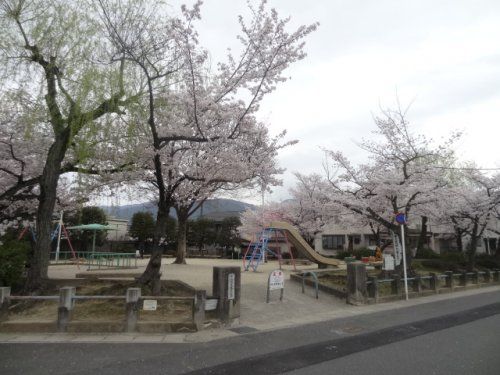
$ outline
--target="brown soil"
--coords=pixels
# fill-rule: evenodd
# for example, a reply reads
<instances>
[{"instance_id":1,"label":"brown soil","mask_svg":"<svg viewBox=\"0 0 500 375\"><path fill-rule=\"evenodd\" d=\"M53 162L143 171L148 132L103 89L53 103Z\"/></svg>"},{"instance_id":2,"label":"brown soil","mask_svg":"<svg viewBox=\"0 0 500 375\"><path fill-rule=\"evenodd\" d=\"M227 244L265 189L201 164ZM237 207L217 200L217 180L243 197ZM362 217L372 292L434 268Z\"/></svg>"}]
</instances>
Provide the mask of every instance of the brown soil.
<instances>
[{"instance_id":1,"label":"brown soil","mask_svg":"<svg viewBox=\"0 0 500 375\"><path fill-rule=\"evenodd\" d=\"M123 321L125 317L125 299L97 299L95 300L76 300L73 312L73 321ZM9 310L9 320L30 322L35 321L56 321L58 312L58 301L17 301L13 300ZM192 304L189 300L185 301L181 300L177 301L158 299L158 307L156 311L145 311L141 309L139 313L139 321L160 321L176 323L190 321ZM88 280L85 284L76 288L76 295L124 296L128 287L138 287L134 281L112 280ZM192 296L193 292L187 285L166 279L162 284L162 296ZM44 295L58 295L58 288L54 287L44 291ZM142 296L150 296L152 291L147 287L141 287Z\"/></svg>"}]
</instances>

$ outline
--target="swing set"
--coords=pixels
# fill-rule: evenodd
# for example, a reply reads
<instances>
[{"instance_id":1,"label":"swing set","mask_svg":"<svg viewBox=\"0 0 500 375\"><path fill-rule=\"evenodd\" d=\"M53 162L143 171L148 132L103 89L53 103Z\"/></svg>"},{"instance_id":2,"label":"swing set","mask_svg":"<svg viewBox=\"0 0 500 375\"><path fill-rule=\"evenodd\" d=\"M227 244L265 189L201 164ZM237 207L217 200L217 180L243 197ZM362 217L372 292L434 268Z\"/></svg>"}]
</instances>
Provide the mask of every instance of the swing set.
<instances>
[{"instance_id":1,"label":"swing set","mask_svg":"<svg viewBox=\"0 0 500 375\"><path fill-rule=\"evenodd\" d=\"M55 228L52 232L50 238L52 243L57 237L57 245L55 255L55 261L58 262L60 254L60 243L61 239L66 239L71 252L72 260L75 260L79 269L79 259L72 245L68 231L63 222L63 213L61 212L60 220L58 222ZM30 225L23 228L17 240L21 240L26 234L29 231L33 241L36 242L37 236L35 229ZM61 236L64 232L64 238Z\"/></svg>"}]
</instances>

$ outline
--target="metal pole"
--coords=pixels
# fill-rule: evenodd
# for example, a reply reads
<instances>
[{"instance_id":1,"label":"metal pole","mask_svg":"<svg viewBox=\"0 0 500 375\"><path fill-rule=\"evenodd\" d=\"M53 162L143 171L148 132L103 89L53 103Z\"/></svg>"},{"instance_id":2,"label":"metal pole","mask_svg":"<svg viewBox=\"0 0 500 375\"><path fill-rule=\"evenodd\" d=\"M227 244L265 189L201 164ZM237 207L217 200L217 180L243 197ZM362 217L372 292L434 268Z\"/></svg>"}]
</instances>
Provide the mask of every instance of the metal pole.
<instances>
[{"instance_id":1,"label":"metal pole","mask_svg":"<svg viewBox=\"0 0 500 375\"><path fill-rule=\"evenodd\" d=\"M404 224L401 224L401 233L403 260L403 264L404 270L403 268L404 276L405 296L406 300L408 300L408 292L407 273L406 258L405 245L404 226Z\"/></svg>"},{"instance_id":2,"label":"metal pole","mask_svg":"<svg viewBox=\"0 0 500 375\"><path fill-rule=\"evenodd\" d=\"M93 233L93 241L92 250L92 254L96 253L95 252L95 244L96 234L96 230L94 230Z\"/></svg>"},{"instance_id":3,"label":"metal pole","mask_svg":"<svg viewBox=\"0 0 500 375\"><path fill-rule=\"evenodd\" d=\"M55 258L56 264L59 260L60 248L61 235L63 222L63 211L61 211L58 227L58 234L56 251Z\"/></svg>"},{"instance_id":4,"label":"metal pole","mask_svg":"<svg viewBox=\"0 0 500 375\"><path fill-rule=\"evenodd\" d=\"M261 218L262 222L262 232L264 236L265 221L264 217L265 217L264 211L265 197L265 184L262 184L261 191L261 200L262 214ZM265 249L261 249L262 253L263 252L262 257L264 264L266 261L267 250L266 252Z\"/></svg>"}]
</instances>

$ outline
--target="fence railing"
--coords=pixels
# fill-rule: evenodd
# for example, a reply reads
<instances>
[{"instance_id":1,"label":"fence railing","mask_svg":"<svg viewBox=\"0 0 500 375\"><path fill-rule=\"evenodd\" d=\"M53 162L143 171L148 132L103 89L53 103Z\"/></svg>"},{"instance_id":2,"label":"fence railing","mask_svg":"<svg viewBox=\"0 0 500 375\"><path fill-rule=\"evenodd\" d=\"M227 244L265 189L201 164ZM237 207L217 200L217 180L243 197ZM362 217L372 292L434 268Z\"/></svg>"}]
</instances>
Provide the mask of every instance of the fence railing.
<instances>
[{"instance_id":1,"label":"fence railing","mask_svg":"<svg viewBox=\"0 0 500 375\"><path fill-rule=\"evenodd\" d=\"M485 271L480 271L455 273L451 271L444 272L443 274L431 273L427 275L412 277L407 278L409 291L415 294L419 294L431 292L436 293L447 291L452 291L455 289L462 289L473 286L480 286L488 284L500 282L500 270ZM382 299L387 298L398 298L402 297L404 279L399 276L395 276L385 279L380 279L375 276L372 276L367 279L366 285L368 297L377 302ZM390 284L390 293L382 293L380 287L385 284Z\"/></svg>"},{"instance_id":2,"label":"fence railing","mask_svg":"<svg viewBox=\"0 0 500 375\"><path fill-rule=\"evenodd\" d=\"M53 251L50 255L50 260L51 264L73 264L86 265L88 270L92 269L127 268L137 268L137 258L135 253L107 252L59 252L57 259L56 255Z\"/></svg>"},{"instance_id":3,"label":"fence railing","mask_svg":"<svg viewBox=\"0 0 500 375\"><path fill-rule=\"evenodd\" d=\"M104 268L137 268L137 258L135 253L119 253L101 252L96 253L91 253L88 258L86 263L89 270L93 268L99 269Z\"/></svg>"},{"instance_id":4,"label":"fence railing","mask_svg":"<svg viewBox=\"0 0 500 375\"><path fill-rule=\"evenodd\" d=\"M53 319L57 321L57 330L61 332L66 331L68 326L71 321L75 307L75 302L85 300L121 300L125 302L124 318L125 326L125 331L132 332L136 330L139 317L139 312L143 306L144 300L165 301L187 301L191 303L191 314L192 322L198 330L202 328L205 320L205 310L206 294L205 290L197 290L193 296L141 296L141 288L128 288L125 295L76 295L76 291L75 287L61 287L59 295L41 296L18 296L10 294L10 287L0 287L0 322L8 319L9 315L9 307L13 301L59 301L57 316Z\"/></svg>"}]
</instances>

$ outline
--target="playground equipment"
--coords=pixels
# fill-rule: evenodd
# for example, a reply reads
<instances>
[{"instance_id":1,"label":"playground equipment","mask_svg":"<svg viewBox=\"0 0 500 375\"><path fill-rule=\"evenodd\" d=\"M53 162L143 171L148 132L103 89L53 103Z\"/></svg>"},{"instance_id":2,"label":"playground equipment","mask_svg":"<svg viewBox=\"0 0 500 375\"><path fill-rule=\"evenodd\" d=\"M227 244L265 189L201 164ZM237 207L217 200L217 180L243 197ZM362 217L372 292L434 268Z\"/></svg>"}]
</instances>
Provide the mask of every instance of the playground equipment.
<instances>
[{"instance_id":1,"label":"playground equipment","mask_svg":"<svg viewBox=\"0 0 500 375\"><path fill-rule=\"evenodd\" d=\"M69 247L71 251L72 258L78 260L77 254L76 254L71 242L69 234L63 222L63 212L61 211L60 218L54 230L51 234L51 242L57 237L57 245L55 255L55 261L58 262L60 253L60 245L61 239L67 239ZM19 240L23 238L27 231L29 231L31 235L34 242L36 242L37 238L36 232L30 224L28 227L24 227L18 238ZM61 236L64 232L64 238Z\"/></svg>"},{"instance_id":2,"label":"playground equipment","mask_svg":"<svg viewBox=\"0 0 500 375\"><path fill-rule=\"evenodd\" d=\"M277 221L271 223L268 229L278 230L284 232L287 237L287 240L300 252L309 260L320 265L330 266L334 266L338 267L339 265L344 263L343 261L323 256L317 252L306 242L295 228L291 225L285 222Z\"/></svg>"},{"instance_id":3,"label":"playground equipment","mask_svg":"<svg viewBox=\"0 0 500 375\"><path fill-rule=\"evenodd\" d=\"M285 241L288 247L294 269L296 269L294 260L286 233L278 229L271 227L265 229L258 235L258 240L250 243L243 257L243 267L246 272L251 268L255 272L260 264L266 260L269 255L273 255L278 259L280 268L281 269L283 257L279 246L272 250L269 247L269 243L279 243Z\"/></svg>"},{"instance_id":4,"label":"playground equipment","mask_svg":"<svg viewBox=\"0 0 500 375\"><path fill-rule=\"evenodd\" d=\"M95 253L96 231L102 231L117 230L109 226L96 223L92 223L90 224L85 224L69 227L67 228L70 230L92 231L93 233L92 249L92 253Z\"/></svg>"}]
</instances>

